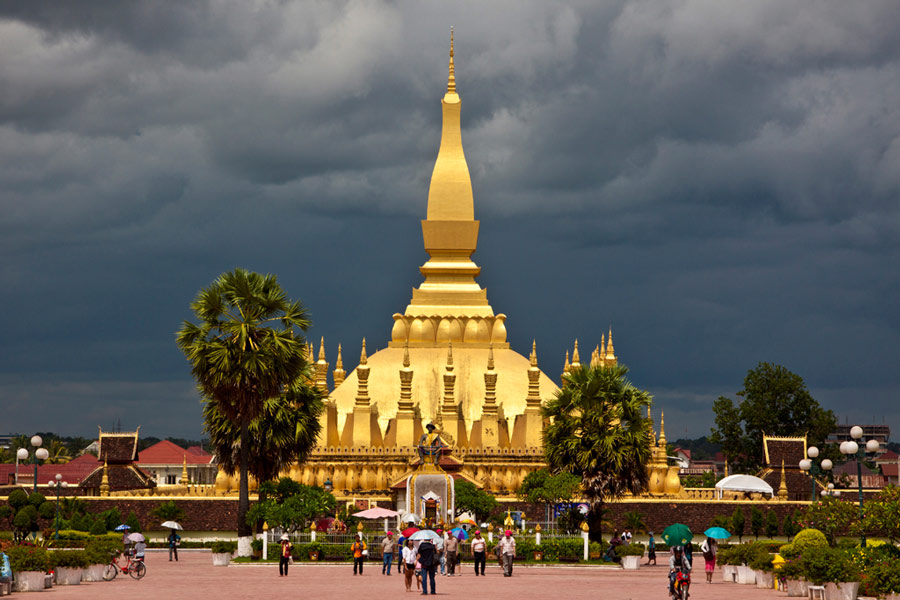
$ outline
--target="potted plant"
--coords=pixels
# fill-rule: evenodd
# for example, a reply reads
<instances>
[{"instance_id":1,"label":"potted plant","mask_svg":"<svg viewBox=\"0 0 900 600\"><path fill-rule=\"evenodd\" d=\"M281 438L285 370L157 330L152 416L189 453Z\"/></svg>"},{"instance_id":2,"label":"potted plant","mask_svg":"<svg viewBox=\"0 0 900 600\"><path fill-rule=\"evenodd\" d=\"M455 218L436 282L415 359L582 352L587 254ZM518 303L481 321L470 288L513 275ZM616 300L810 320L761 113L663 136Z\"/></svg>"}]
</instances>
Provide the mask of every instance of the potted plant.
<instances>
[{"instance_id":1,"label":"potted plant","mask_svg":"<svg viewBox=\"0 0 900 600\"><path fill-rule=\"evenodd\" d=\"M13 590L22 592L33 591L42 591L45 586L45 576L50 568L50 562L46 550L41 547L19 545L10 548L8 554L11 569L14 574L14 582Z\"/></svg>"},{"instance_id":2,"label":"potted plant","mask_svg":"<svg viewBox=\"0 0 900 600\"><path fill-rule=\"evenodd\" d=\"M56 573L56 581L57 585L79 585L82 580L84 569L89 566L88 554L82 550L58 550L49 553L50 562Z\"/></svg>"},{"instance_id":3,"label":"potted plant","mask_svg":"<svg viewBox=\"0 0 900 600\"><path fill-rule=\"evenodd\" d=\"M323 551L323 547L321 543L317 541L313 541L308 544L306 548L307 550L309 560L314 562L319 560L321 555Z\"/></svg>"},{"instance_id":4,"label":"potted plant","mask_svg":"<svg viewBox=\"0 0 900 600\"><path fill-rule=\"evenodd\" d=\"M753 555L753 547L751 543L737 545L733 548L731 556L736 566L736 584L753 585L756 583L756 572L748 565Z\"/></svg>"},{"instance_id":5,"label":"potted plant","mask_svg":"<svg viewBox=\"0 0 900 600\"><path fill-rule=\"evenodd\" d=\"M601 558L603 553L602 550L602 545L598 542L589 542L589 559L596 560Z\"/></svg>"},{"instance_id":6,"label":"potted plant","mask_svg":"<svg viewBox=\"0 0 900 600\"><path fill-rule=\"evenodd\" d=\"M724 582L732 583L736 583L736 575L737 571L732 556L734 549L732 546L718 549L717 558L717 563L722 565L722 576Z\"/></svg>"},{"instance_id":7,"label":"potted plant","mask_svg":"<svg viewBox=\"0 0 900 600\"><path fill-rule=\"evenodd\" d=\"M263 540L259 538L256 538L251 541L251 549L253 553L250 560L259 560L262 555L263 544Z\"/></svg>"},{"instance_id":8,"label":"potted plant","mask_svg":"<svg viewBox=\"0 0 900 600\"><path fill-rule=\"evenodd\" d=\"M858 568L845 551L826 547L807 548L800 558L805 576L813 585L825 585L826 600L855 600L858 594L860 574Z\"/></svg>"},{"instance_id":9,"label":"potted plant","mask_svg":"<svg viewBox=\"0 0 900 600\"><path fill-rule=\"evenodd\" d=\"M540 549L535 549L533 552L533 557L535 561L542 561L543 559L543 551Z\"/></svg>"},{"instance_id":10,"label":"potted plant","mask_svg":"<svg viewBox=\"0 0 900 600\"><path fill-rule=\"evenodd\" d=\"M631 543L629 544L621 544L615 547L615 553L620 558L623 569L630 570L638 570L644 554L645 545L638 543Z\"/></svg>"},{"instance_id":11,"label":"potted plant","mask_svg":"<svg viewBox=\"0 0 900 600\"><path fill-rule=\"evenodd\" d=\"M211 549L213 561L213 566L228 566L233 554L237 548L237 543L229 541L217 541L211 544Z\"/></svg>"},{"instance_id":12,"label":"potted plant","mask_svg":"<svg viewBox=\"0 0 900 600\"><path fill-rule=\"evenodd\" d=\"M754 551L750 557L748 566L755 571L756 587L762 589L774 589L774 568L772 562L773 556L768 553L767 549L763 546L755 545Z\"/></svg>"},{"instance_id":13,"label":"potted plant","mask_svg":"<svg viewBox=\"0 0 900 600\"><path fill-rule=\"evenodd\" d=\"M82 577L82 581L91 582L98 582L105 581L103 577L104 571L106 567L110 562L113 555L118 553L118 542L114 542L96 538L88 541L85 545L85 553L88 566L83 569Z\"/></svg>"}]
</instances>

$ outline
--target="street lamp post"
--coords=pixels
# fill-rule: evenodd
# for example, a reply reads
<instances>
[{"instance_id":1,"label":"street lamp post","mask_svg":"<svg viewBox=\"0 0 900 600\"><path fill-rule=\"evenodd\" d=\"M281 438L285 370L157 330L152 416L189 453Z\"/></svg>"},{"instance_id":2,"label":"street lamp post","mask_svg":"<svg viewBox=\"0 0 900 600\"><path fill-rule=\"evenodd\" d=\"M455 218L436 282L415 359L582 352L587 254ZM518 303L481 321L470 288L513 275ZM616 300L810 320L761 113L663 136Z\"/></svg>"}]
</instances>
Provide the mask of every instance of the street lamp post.
<instances>
[{"instance_id":1,"label":"street lamp post","mask_svg":"<svg viewBox=\"0 0 900 600\"><path fill-rule=\"evenodd\" d=\"M37 492L38 466L40 461L46 460L49 456L49 452L44 448L41 447L43 442L42 438L35 434L30 441L31 445L35 448L33 461L34 467L34 476L33 491ZM16 476L18 476L18 461L27 461L30 453L25 447L17 449L17 467Z\"/></svg>"},{"instance_id":2,"label":"street lamp post","mask_svg":"<svg viewBox=\"0 0 900 600\"><path fill-rule=\"evenodd\" d=\"M62 474L57 473L54 480L48 481L48 487L56 487L56 509L55 530L56 528L54 539L59 539L59 514L60 492L60 488L66 488L68 485L66 481L62 481Z\"/></svg>"},{"instance_id":3,"label":"street lamp post","mask_svg":"<svg viewBox=\"0 0 900 600\"><path fill-rule=\"evenodd\" d=\"M808 473L811 478L812 485L811 498L812 503L816 501L815 484L816 486L816 476L830 472L834 466L830 459L823 459L817 464L812 460L819 456L819 449L814 446L810 446L807 450L807 454L808 458L802 459L799 464L800 469Z\"/></svg>"},{"instance_id":4,"label":"street lamp post","mask_svg":"<svg viewBox=\"0 0 900 600\"><path fill-rule=\"evenodd\" d=\"M863 515L863 496L861 466L867 454L873 454L879 450L880 446L879 442L873 438L862 444L861 439L863 435L863 429L859 426L853 426L850 431L851 440L840 443L840 451L850 460L855 459L857 464L858 501L859 505L859 516L862 521ZM861 546L866 547L866 538L864 532L861 536Z\"/></svg>"}]
</instances>

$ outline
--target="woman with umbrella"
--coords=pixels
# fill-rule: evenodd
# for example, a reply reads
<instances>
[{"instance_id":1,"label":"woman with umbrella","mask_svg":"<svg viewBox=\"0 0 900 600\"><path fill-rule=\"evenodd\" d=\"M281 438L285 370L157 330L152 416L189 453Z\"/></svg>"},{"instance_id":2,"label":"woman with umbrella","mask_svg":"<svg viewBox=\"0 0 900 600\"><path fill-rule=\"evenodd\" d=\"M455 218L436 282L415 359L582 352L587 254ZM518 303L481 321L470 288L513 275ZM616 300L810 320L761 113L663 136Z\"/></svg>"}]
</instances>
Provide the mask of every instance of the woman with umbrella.
<instances>
[{"instance_id":1,"label":"woman with umbrella","mask_svg":"<svg viewBox=\"0 0 900 600\"><path fill-rule=\"evenodd\" d=\"M720 527L712 527L703 532L707 537L700 547L705 561L705 571L707 583L711 583L716 564L717 552L717 539L727 539L731 535L728 531Z\"/></svg>"}]
</instances>

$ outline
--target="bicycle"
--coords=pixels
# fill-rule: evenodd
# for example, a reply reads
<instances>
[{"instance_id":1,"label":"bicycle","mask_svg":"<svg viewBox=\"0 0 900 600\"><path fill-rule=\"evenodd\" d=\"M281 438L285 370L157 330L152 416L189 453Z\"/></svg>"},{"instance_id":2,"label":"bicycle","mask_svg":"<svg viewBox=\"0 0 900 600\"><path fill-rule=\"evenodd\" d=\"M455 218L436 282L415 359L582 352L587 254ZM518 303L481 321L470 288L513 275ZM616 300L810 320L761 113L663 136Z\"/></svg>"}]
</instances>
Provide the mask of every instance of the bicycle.
<instances>
[{"instance_id":1,"label":"bicycle","mask_svg":"<svg viewBox=\"0 0 900 600\"><path fill-rule=\"evenodd\" d=\"M146 573L146 567L142 557L132 558L131 554L125 554L126 561L123 566L118 563L119 554L113 554L111 561L106 567L102 578L106 581L110 581L116 578L120 571L128 575L137 580L143 578Z\"/></svg>"}]
</instances>

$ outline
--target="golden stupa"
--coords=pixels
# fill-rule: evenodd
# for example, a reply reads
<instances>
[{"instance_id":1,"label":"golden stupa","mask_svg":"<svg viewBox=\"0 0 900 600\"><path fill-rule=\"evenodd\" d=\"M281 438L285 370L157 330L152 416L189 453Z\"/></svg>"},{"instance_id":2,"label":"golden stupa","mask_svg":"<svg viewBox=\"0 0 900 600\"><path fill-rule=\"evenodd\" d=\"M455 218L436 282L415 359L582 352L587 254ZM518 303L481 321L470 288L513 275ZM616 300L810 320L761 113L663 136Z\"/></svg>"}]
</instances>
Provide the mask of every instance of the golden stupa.
<instances>
[{"instance_id":1,"label":"golden stupa","mask_svg":"<svg viewBox=\"0 0 900 600\"><path fill-rule=\"evenodd\" d=\"M358 367L346 374L340 345L332 374L334 383L323 416L319 444L305 464L291 469L288 475L304 484L329 486L341 500L400 500L406 479L419 464L415 447L428 423L434 423L451 452L440 461L441 468L501 497L513 497L528 472L543 467L541 404L558 392L558 385L539 369L535 342L527 358L509 347L504 313L495 314L484 289L475 280L481 269L470 258L477 248L479 221L475 219L472 185L461 139L460 114L461 102L455 83L453 37L451 32L448 85L442 100L443 123L441 141L430 184L426 218L422 223L424 246L429 258L419 270L424 277L403 314L395 313L388 346L369 355L363 339ZM317 356L310 343L309 355L316 358L315 384L328 393L328 369L323 338ZM611 332L592 353L591 364L616 364ZM571 363L566 359L566 370L581 364L576 340ZM232 487L229 478L220 473L219 491Z\"/></svg>"}]
</instances>

